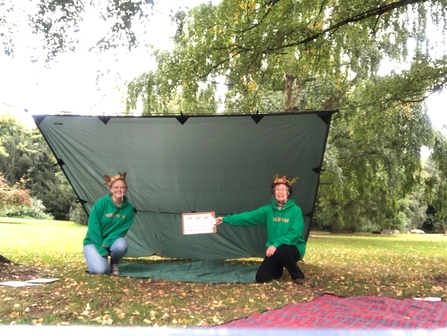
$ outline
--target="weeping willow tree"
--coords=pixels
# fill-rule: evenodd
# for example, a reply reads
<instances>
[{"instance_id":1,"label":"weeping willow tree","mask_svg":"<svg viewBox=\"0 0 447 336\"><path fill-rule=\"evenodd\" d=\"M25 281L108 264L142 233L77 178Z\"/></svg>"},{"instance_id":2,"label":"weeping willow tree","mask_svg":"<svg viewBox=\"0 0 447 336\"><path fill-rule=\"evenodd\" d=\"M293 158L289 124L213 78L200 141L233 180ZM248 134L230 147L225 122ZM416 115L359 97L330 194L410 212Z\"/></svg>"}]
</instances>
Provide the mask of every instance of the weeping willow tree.
<instances>
[{"instance_id":1,"label":"weeping willow tree","mask_svg":"<svg viewBox=\"0 0 447 336\"><path fill-rule=\"evenodd\" d=\"M143 74L128 84L127 108L131 112L141 101L144 114L165 112L216 113L219 103L214 97L218 87L226 87L221 113L243 113L337 109L331 128L318 200L317 222L331 226L333 233L344 227L401 228L406 224L398 212L399 201L421 186L420 148L424 145L439 153L439 148L435 146L435 135L427 117L424 103L428 95L444 89L447 79L447 56L435 52L443 40L435 41L432 36L445 36L446 26L447 1L402 0L398 1L326 0L263 0L223 0L218 5L204 4L190 10L177 12L173 21L177 28L173 39L175 46L173 50L152 50L158 65L157 70ZM388 65L389 71L383 72L384 65Z\"/></svg>"}]
</instances>

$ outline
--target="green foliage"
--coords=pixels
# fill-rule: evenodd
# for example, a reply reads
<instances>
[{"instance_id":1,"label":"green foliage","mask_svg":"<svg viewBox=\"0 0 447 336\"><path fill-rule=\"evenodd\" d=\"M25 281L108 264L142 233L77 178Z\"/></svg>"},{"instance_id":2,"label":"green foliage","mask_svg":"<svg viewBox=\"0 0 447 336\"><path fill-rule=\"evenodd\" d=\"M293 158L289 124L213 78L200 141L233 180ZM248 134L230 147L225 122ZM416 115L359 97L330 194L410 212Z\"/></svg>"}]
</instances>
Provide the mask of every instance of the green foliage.
<instances>
[{"instance_id":1,"label":"green foliage","mask_svg":"<svg viewBox=\"0 0 447 336\"><path fill-rule=\"evenodd\" d=\"M20 181L24 176L31 163L31 158L38 152L39 148L38 137L40 136L37 130L29 130L19 123L16 117L12 115L5 114L0 117L0 139L2 147L5 149L6 155L0 155L0 170L3 174L3 178L11 185L13 185Z\"/></svg>"},{"instance_id":2,"label":"green foliage","mask_svg":"<svg viewBox=\"0 0 447 336\"><path fill-rule=\"evenodd\" d=\"M424 145L429 146L432 140L432 133L420 104L409 104L395 107L377 105L343 111L340 117L336 115L329 139L321 180L319 203L318 207L323 211L316 214L317 218L328 226L329 219L333 230L337 224L342 228L345 224L354 222L367 224L372 221L386 229L403 229L398 209L399 201L416 191L421 182L420 148ZM365 96L364 91L358 97Z\"/></svg>"},{"instance_id":3,"label":"green foliage","mask_svg":"<svg viewBox=\"0 0 447 336\"><path fill-rule=\"evenodd\" d=\"M3 183L0 187L0 216L22 218L47 219L54 219L51 215L45 213L45 207L40 200L30 197L29 192L24 187L24 182L20 183L16 183L13 187L9 187L7 183Z\"/></svg>"},{"instance_id":4,"label":"green foliage","mask_svg":"<svg viewBox=\"0 0 447 336\"><path fill-rule=\"evenodd\" d=\"M437 133L433 150L433 154L431 155L431 159L436 169L435 173L432 176L435 188L435 192L431 200L432 200L431 204L435 207L437 215L443 218L447 218L447 204L444 202L447 198L447 164L446 160L447 154L447 140L441 133Z\"/></svg>"},{"instance_id":5,"label":"green foliage","mask_svg":"<svg viewBox=\"0 0 447 336\"><path fill-rule=\"evenodd\" d=\"M0 212L8 208L25 206L23 207L31 207L32 201L27 190L22 187L24 186L17 182L13 187L9 187L6 183L2 182L0 189Z\"/></svg>"},{"instance_id":6,"label":"green foliage","mask_svg":"<svg viewBox=\"0 0 447 336\"><path fill-rule=\"evenodd\" d=\"M32 197L30 206L22 205L12 206L4 209L0 215L6 217L20 218L31 219L37 219L50 220L55 219L51 215L45 212L45 207L40 200L33 198Z\"/></svg>"},{"instance_id":7,"label":"green foliage","mask_svg":"<svg viewBox=\"0 0 447 336\"><path fill-rule=\"evenodd\" d=\"M75 200L76 196L65 177L56 163L54 156L40 133L37 129L27 129L17 121L15 117L7 115L0 116L0 140L7 153L7 156L0 155L0 169L7 184L14 185L21 181L20 188L24 190L26 189L30 196L41 201L46 212L50 213L55 219L67 219L70 207ZM36 210L36 214L40 212Z\"/></svg>"},{"instance_id":8,"label":"green foliage","mask_svg":"<svg viewBox=\"0 0 447 336\"><path fill-rule=\"evenodd\" d=\"M421 225L420 205L412 216L401 210L403 202L420 190L423 181L421 177L420 148L426 146L436 151L435 136L425 114L424 101L428 93L442 90L447 82L447 56L433 54L433 46L427 36L428 21L434 23L438 32L446 33L447 2L443 1L397 1L386 3L378 0L366 1L249 1L223 0L218 5L202 4L188 11L180 11L173 17L178 29L174 37L175 47L172 52L154 51L158 66L157 71L142 76L129 84L130 107L134 109L139 98L148 106L155 101L175 101L180 111L190 111L185 102L197 102L197 88L208 83L224 83L228 88L224 101L224 113L242 113L339 109L333 118L329 135L315 217L320 227L330 227L333 232L343 229L355 230L361 228L380 230L384 228L399 229ZM392 62L409 65L405 70L396 70L384 75L379 71L382 65ZM152 105L147 111L154 112L158 105Z\"/></svg>"},{"instance_id":9,"label":"green foliage","mask_svg":"<svg viewBox=\"0 0 447 336\"><path fill-rule=\"evenodd\" d=\"M178 12L173 19L177 26L177 32L174 38L175 48L169 56L165 55L162 61L158 60L160 77L165 76L164 80L173 84L163 95L167 98L179 89L187 92L197 83L223 81L229 85L228 106L235 112L246 112L260 110L266 93L279 91L286 94L289 100L285 110L332 108L329 103L334 102L334 96L347 93L354 80L370 77L376 74L383 59L403 60L409 54L407 45L411 37L415 40L418 59L429 61L429 46L422 42L427 42L425 34L426 22L429 17L436 19L440 29L445 30L440 19L445 11L446 4L442 1L398 1L388 4L378 1L324 2L317 4L313 1L246 1L224 0L216 6L203 4L186 12ZM396 79L396 84L401 84L404 89L423 94L426 89L423 84L443 86L445 60L435 61L429 66L434 76L420 77L421 71L407 76L404 81ZM319 90L317 99L306 100L316 81L327 83L326 90ZM421 62L421 69L427 70L426 64ZM195 95L193 89L189 94Z\"/></svg>"},{"instance_id":10,"label":"green foliage","mask_svg":"<svg viewBox=\"0 0 447 336\"><path fill-rule=\"evenodd\" d=\"M429 215L425 221L424 222L422 228L426 233L443 233L447 232L447 221L440 219L436 218L436 216Z\"/></svg>"},{"instance_id":11,"label":"green foliage","mask_svg":"<svg viewBox=\"0 0 447 336\"><path fill-rule=\"evenodd\" d=\"M44 155L40 158L36 157L38 161L33 167L41 167L38 171L30 172L27 186L30 190L30 194L41 199L47 210L50 213L58 220L67 220L71 204L75 201L76 197L75 193L69 185L67 180L58 167L51 163L53 159L49 156L50 153L46 153L49 155Z\"/></svg>"},{"instance_id":12,"label":"green foliage","mask_svg":"<svg viewBox=\"0 0 447 336\"><path fill-rule=\"evenodd\" d=\"M430 205L427 210L427 220L424 224L424 229L430 232L445 232L447 225L447 171L446 157L447 153L447 138L440 132L435 132L435 138L433 152L429 159L424 166L426 172L425 183L426 193L425 191L426 203Z\"/></svg>"},{"instance_id":13,"label":"green foliage","mask_svg":"<svg viewBox=\"0 0 447 336\"><path fill-rule=\"evenodd\" d=\"M210 113L212 114L217 112L218 102L214 95L216 88L215 84L203 82L189 84L185 81L178 80L173 72L171 78L166 78L162 71L145 73L128 84L128 94L126 102L127 113L136 109L141 110L143 115L160 114L168 114L184 112L189 113ZM167 68L167 71L178 71L181 69L168 69L171 64L181 62L165 52L157 51L154 54L161 68ZM137 109L140 102L142 103L142 109Z\"/></svg>"},{"instance_id":14,"label":"green foliage","mask_svg":"<svg viewBox=\"0 0 447 336\"><path fill-rule=\"evenodd\" d=\"M73 222L79 224L83 225L87 225L88 221L88 216L85 210L81 204L79 203L73 203L70 208L69 213L68 219Z\"/></svg>"},{"instance_id":15,"label":"green foliage","mask_svg":"<svg viewBox=\"0 0 447 336\"><path fill-rule=\"evenodd\" d=\"M404 227L405 231L421 228L421 227L426 219L427 215L426 216L427 205L424 201L423 196L423 192L424 191L420 190L404 199L399 202L399 212L405 215L405 225Z\"/></svg>"},{"instance_id":16,"label":"green foliage","mask_svg":"<svg viewBox=\"0 0 447 336\"><path fill-rule=\"evenodd\" d=\"M332 121L325 158L316 215L319 224L333 230L366 228L377 229L419 225L420 208L404 207L415 211L411 217L401 205L418 192L422 183L426 186L425 202L436 205L438 219L443 221L447 213L445 202L447 191L445 175L445 138L433 133L427 120L423 106L427 93L442 90L447 82L447 55L435 55L427 27L429 22L433 22L438 33L446 33L446 0L420 0L384 2L379 0L325 1L264 0L252 1L223 0L217 5L203 4L188 11L180 11L172 17L177 29L174 39L175 48L172 52L151 50L158 64L157 70L144 74L128 84L127 110L145 114L174 113L251 113L255 112L300 111L311 109L339 109ZM30 15L30 22L37 35L43 37L50 58L61 51L74 48L77 42L75 32L84 14L93 9L110 29L94 48L101 50L123 43L131 47L136 43L132 19L147 14L142 2L116 0L91 4L73 0L35 0L35 15ZM64 178L38 134L27 134L13 123L1 120L0 168L11 185L24 178L32 195L42 200L46 208L58 218L65 218L75 197L70 191ZM9 14L23 8L3 1L0 5L0 24L5 53L13 50L14 25ZM423 176L420 163L420 149L423 145L433 148L433 156L437 175ZM410 66L403 71L395 70L384 76L379 70L382 65L390 62L405 63ZM228 88L222 103L216 95L219 82Z\"/></svg>"}]
</instances>

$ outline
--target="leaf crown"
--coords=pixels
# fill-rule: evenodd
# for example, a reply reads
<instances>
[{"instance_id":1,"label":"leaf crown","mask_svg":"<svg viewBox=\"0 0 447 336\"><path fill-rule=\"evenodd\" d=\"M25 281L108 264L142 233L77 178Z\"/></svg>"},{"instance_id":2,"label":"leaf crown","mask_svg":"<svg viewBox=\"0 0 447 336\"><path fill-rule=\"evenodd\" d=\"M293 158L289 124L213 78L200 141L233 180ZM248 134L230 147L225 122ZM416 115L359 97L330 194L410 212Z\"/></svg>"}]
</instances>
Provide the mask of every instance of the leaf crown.
<instances>
[{"instance_id":1,"label":"leaf crown","mask_svg":"<svg viewBox=\"0 0 447 336\"><path fill-rule=\"evenodd\" d=\"M104 174L104 178L106 182L104 184L105 186L110 187L114 181L115 181L119 179L126 181L125 180L127 174L125 171L124 173L118 172L118 174L112 177L111 177L108 175Z\"/></svg>"},{"instance_id":2,"label":"leaf crown","mask_svg":"<svg viewBox=\"0 0 447 336\"><path fill-rule=\"evenodd\" d=\"M284 184L290 187L293 184L300 178L297 177L289 178L285 176L279 177L279 175L274 175L273 182L272 184L274 185L279 184Z\"/></svg>"}]
</instances>

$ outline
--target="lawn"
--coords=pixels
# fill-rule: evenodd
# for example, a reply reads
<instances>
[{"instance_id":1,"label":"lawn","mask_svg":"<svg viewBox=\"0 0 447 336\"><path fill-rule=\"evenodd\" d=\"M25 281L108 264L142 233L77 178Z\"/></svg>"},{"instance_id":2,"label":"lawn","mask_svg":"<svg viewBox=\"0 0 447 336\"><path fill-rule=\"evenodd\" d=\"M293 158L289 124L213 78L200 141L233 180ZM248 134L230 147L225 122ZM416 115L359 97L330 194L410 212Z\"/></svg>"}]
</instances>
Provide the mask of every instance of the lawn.
<instances>
[{"instance_id":1,"label":"lawn","mask_svg":"<svg viewBox=\"0 0 447 336\"><path fill-rule=\"evenodd\" d=\"M216 325L295 302L306 302L324 293L331 293L342 296L377 295L398 298L437 296L447 300L447 236L441 235L332 235L325 233L311 232L304 262L299 262L308 279L304 285L298 286L291 282L287 272L280 280L265 284L216 284L189 283L87 274L82 252L82 241L87 228L70 222L56 221L41 221L0 218L0 228L3 243L0 254L13 261L15 265L0 264L0 280L24 280L43 277L60 278L57 282L30 287L0 287L0 325L20 324L67 325L103 325L192 327ZM260 262L260 258L237 261L241 263Z\"/></svg>"}]
</instances>

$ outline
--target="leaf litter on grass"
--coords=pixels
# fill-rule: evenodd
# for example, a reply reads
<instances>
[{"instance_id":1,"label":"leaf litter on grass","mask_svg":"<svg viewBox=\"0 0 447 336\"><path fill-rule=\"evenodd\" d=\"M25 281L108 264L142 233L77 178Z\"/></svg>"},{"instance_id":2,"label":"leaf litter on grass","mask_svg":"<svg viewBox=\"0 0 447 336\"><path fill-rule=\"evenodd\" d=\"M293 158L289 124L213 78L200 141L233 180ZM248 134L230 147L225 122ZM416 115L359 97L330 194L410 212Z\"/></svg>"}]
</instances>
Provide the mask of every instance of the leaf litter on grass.
<instances>
[{"instance_id":1,"label":"leaf litter on grass","mask_svg":"<svg viewBox=\"0 0 447 336\"><path fill-rule=\"evenodd\" d=\"M326 236L322 239L309 239L305 261L298 263L306 275L306 283L301 286L294 285L286 270L281 278L266 284L217 284L193 283L87 274L81 252L70 252L63 258L43 251L41 259L39 251L33 252L33 257L23 258L39 265L21 273L22 280L28 280L27 276L43 277L47 274L60 278L60 282L21 290L0 288L0 302L4 303L0 311L0 324L22 323L54 325L99 325L195 327L204 327L217 325L296 302L307 302L326 292L342 296L379 295L397 298L438 296L447 299L445 292L447 285L445 273L447 258L440 249L446 247L446 240L439 239L435 242L418 242L418 249L412 241L391 239ZM262 259L256 258L248 262L254 265ZM247 260L234 260L235 263L247 263ZM438 248L434 250L430 244L437 244Z\"/></svg>"}]
</instances>

